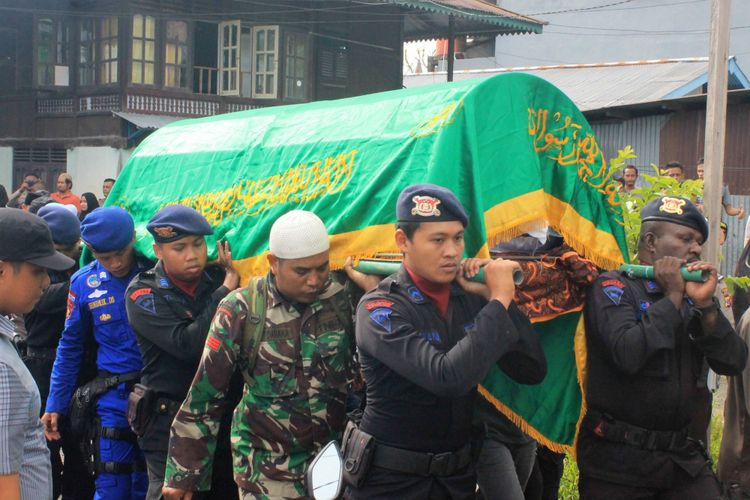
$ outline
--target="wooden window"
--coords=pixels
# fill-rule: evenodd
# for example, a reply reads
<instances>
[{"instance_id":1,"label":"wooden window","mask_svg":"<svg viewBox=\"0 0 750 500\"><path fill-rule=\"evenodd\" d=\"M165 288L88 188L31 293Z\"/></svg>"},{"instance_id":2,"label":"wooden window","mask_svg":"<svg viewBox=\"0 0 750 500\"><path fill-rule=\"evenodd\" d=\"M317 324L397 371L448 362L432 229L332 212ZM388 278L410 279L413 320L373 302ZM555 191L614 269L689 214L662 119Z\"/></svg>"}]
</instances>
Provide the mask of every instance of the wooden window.
<instances>
[{"instance_id":1,"label":"wooden window","mask_svg":"<svg viewBox=\"0 0 750 500\"><path fill-rule=\"evenodd\" d=\"M17 55L17 47L18 33L16 29L8 28L0 28L0 91L8 91L15 90L16 86L16 79L17 69L16 65Z\"/></svg>"},{"instance_id":2,"label":"wooden window","mask_svg":"<svg viewBox=\"0 0 750 500\"><path fill-rule=\"evenodd\" d=\"M254 76L252 90L252 98L268 98L275 99L277 96L278 64L278 39L279 31L278 26L257 26L252 29L253 35L253 68Z\"/></svg>"},{"instance_id":3,"label":"wooden window","mask_svg":"<svg viewBox=\"0 0 750 500\"><path fill-rule=\"evenodd\" d=\"M239 95L240 73L240 21L229 21L220 23L219 28L219 95Z\"/></svg>"},{"instance_id":4,"label":"wooden window","mask_svg":"<svg viewBox=\"0 0 750 500\"><path fill-rule=\"evenodd\" d=\"M69 86L70 28L69 23L63 20L50 17L42 17L37 19L37 47L36 54L37 86Z\"/></svg>"},{"instance_id":5,"label":"wooden window","mask_svg":"<svg viewBox=\"0 0 750 500\"><path fill-rule=\"evenodd\" d=\"M100 84L118 83L118 18L114 16L99 20L99 37L97 40L97 49L98 57L97 64Z\"/></svg>"},{"instance_id":6,"label":"wooden window","mask_svg":"<svg viewBox=\"0 0 750 500\"><path fill-rule=\"evenodd\" d=\"M307 92L308 38L306 34L293 32L288 32L285 37L284 80L284 97L288 99L294 99L303 100L307 98Z\"/></svg>"},{"instance_id":7,"label":"wooden window","mask_svg":"<svg viewBox=\"0 0 750 500\"><path fill-rule=\"evenodd\" d=\"M151 16L146 16L138 14L133 16L132 31L131 83L153 85L154 83L155 51L156 39L155 18Z\"/></svg>"},{"instance_id":8,"label":"wooden window","mask_svg":"<svg viewBox=\"0 0 750 500\"><path fill-rule=\"evenodd\" d=\"M169 87L188 88L189 83L188 78L188 60L189 56L188 47L188 24L184 21L167 21L166 26L165 63L164 85Z\"/></svg>"},{"instance_id":9,"label":"wooden window","mask_svg":"<svg viewBox=\"0 0 750 500\"><path fill-rule=\"evenodd\" d=\"M79 44L78 79L79 85L84 86L95 85L95 80L96 69L95 62L95 21L92 19L80 19Z\"/></svg>"},{"instance_id":10,"label":"wooden window","mask_svg":"<svg viewBox=\"0 0 750 500\"><path fill-rule=\"evenodd\" d=\"M319 57L320 59L320 73L321 81L334 86L345 86L348 79L348 47L344 44L333 41L327 41L322 43Z\"/></svg>"}]
</instances>

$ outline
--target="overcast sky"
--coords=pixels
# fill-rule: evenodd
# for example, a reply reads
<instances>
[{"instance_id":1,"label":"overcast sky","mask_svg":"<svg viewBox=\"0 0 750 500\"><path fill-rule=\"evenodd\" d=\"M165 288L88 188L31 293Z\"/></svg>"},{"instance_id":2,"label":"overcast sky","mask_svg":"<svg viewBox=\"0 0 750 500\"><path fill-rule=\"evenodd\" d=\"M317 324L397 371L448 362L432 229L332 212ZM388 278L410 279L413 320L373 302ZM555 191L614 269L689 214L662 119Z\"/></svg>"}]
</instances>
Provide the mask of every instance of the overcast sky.
<instances>
[{"instance_id":1,"label":"overcast sky","mask_svg":"<svg viewBox=\"0 0 750 500\"><path fill-rule=\"evenodd\" d=\"M708 56L711 0L499 0L498 4L505 8L549 22L541 35L500 36L496 45L495 60L471 61L473 67L550 65L565 63L588 63L648 59ZM750 0L732 0L731 15L730 55L735 55L745 74L750 76Z\"/></svg>"}]
</instances>

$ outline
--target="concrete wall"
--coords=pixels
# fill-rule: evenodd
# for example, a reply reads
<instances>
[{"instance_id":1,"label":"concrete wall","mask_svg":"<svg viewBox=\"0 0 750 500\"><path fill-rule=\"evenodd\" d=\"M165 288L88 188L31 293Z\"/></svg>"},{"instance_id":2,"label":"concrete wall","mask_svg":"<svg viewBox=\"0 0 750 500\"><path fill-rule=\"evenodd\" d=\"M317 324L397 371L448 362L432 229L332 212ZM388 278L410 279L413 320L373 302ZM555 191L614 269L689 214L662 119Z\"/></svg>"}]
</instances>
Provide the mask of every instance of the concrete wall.
<instances>
[{"instance_id":1,"label":"concrete wall","mask_svg":"<svg viewBox=\"0 0 750 500\"><path fill-rule=\"evenodd\" d=\"M13 160L13 147L0 147L0 184L4 186L9 196L13 192L15 188L12 184Z\"/></svg>"},{"instance_id":2,"label":"concrete wall","mask_svg":"<svg viewBox=\"0 0 750 500\"><path fill-rule=\"evenodd\" d=\"M117 178L124 165L132 152L132 150L121 150L109 147L79 147L68 150L67 161L67 172L73 176L73 192L79 196L85 192L92 192L98 197L102 196L101 188L104 178Z\"/></svg>"}]
</instances>

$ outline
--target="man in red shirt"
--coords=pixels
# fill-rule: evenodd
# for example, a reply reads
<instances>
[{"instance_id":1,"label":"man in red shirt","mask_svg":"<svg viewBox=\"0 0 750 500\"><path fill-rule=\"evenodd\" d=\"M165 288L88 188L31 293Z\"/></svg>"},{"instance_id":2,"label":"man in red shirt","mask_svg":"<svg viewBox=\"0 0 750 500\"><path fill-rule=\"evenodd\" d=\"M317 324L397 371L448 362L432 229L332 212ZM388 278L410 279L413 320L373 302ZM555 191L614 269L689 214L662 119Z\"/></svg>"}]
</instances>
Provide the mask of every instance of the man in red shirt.
<instances>
[{"instance_id":1,"label":"man in red shirt","mask_svg":"<svg viewBox=\"0 0 750 500\"><path fill-rule=\"evenodd\" d=\"M80 198L76 195L72 193L72 188L73 184L71 175L67 173L62 173L58 176L57 185L57 192L51 194L50 196L59 203L66 205L75 205L79 214L81 210L80 203Z\"/></svg>"}]
</instances>

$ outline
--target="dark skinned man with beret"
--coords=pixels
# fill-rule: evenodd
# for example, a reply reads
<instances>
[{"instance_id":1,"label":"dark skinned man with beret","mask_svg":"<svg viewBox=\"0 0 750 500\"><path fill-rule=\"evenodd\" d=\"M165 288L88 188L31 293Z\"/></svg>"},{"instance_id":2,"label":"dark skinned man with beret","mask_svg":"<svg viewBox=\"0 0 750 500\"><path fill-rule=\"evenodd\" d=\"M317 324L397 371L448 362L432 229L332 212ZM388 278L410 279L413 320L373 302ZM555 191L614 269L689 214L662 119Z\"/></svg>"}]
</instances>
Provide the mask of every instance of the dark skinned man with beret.
<instances>
[{"instance_id":1,"label":"dark skinned man with beret","mask_svg":"<svg viewBox=\"0 0 750 500\"><path fill-rule=\"evenodd\" d=\"M580 474L579 489L582 499L719 499L720 488L702 444L688 436L688 426L700 400L697 396L706 364L719 374L732 375L740 373L747 360L747 348L720 311L713 296L717 283L717 270L713 265L700 261L701 246L708 237L708 226L705 218L688 199L662 196L643 207L638 256L641 264L654 266L655 279L634 279L619 271L604 273L591 286L585 308L587 355L587 414L583 422L577 449ZM683 268L708 272L706 282L685 282L679 271Z\"/></svg>"}]
</instances>

